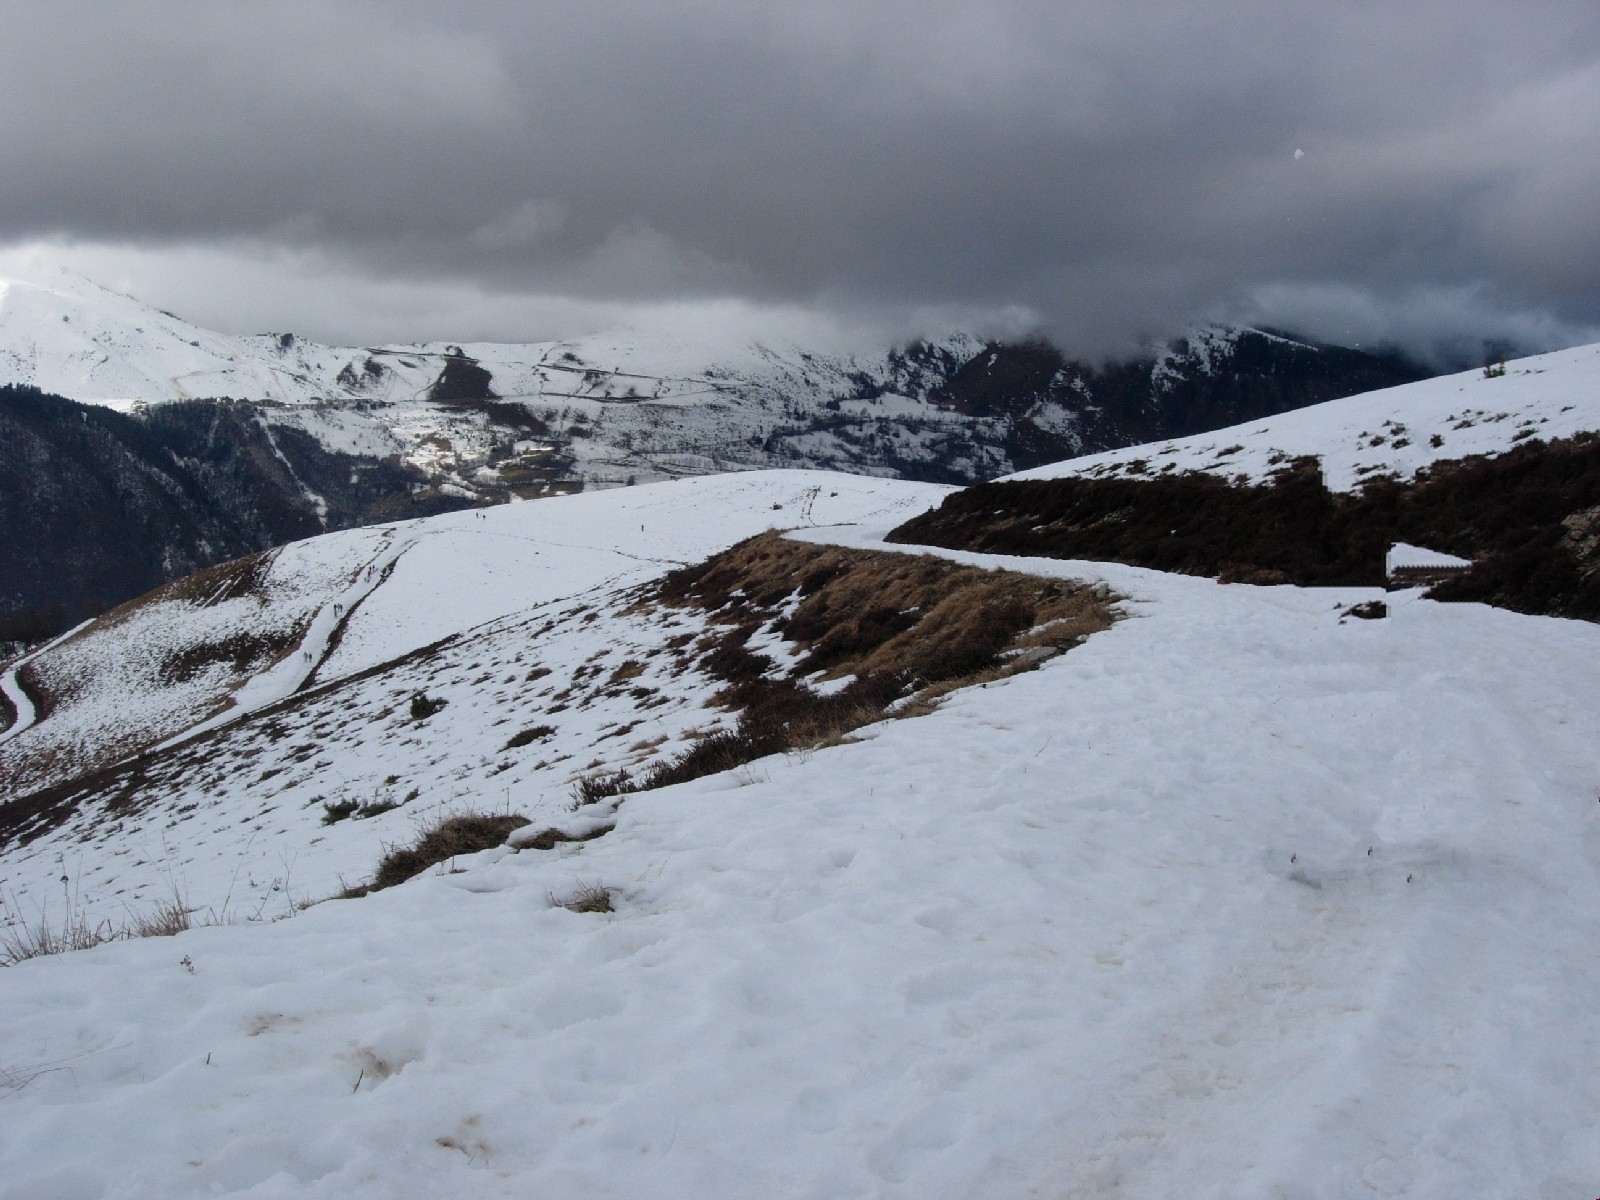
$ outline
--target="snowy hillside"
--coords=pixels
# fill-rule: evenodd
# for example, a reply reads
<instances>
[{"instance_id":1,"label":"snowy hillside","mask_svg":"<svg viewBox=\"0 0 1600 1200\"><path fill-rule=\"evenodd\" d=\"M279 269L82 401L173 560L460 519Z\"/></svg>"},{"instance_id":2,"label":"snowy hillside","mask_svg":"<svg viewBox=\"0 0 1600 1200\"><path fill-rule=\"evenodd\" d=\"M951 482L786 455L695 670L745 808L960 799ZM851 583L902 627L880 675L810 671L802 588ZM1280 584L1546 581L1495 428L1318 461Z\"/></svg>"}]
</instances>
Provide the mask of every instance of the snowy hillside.
<instances>
[{"instance_id":1,"label":"snowy hillside","mask_svg":"<svg viewBox=\"0 0 1600 1200\"><path fill-rule=\"evenodd\" d=\"M1010 475L1014 479L1046 479L1072 475L1137 478L1194 470L1258 483L1295 457L1318 456L1329 488L1347 492L1365 480L1390 475L1406 480L1432 461L1501 453L1527 438L1553 439L1600 429L1600 345L1589 345L1505 363L1503 375L1479 369L1337 400L1206 434L1090 455Z\"/></svg>"},{"instance_id":2,"label":"snowy hillside","mask_svg":"<svg viewBox=\"0 0 1600 1200\"><path fill-rule=\"evenodd\" d=\"M1582 1196L1598 1194L1600 941L1600 625L1360 588L1255 587L1113 564L886 545L887 532L952 495L951 488L855 475L763 470L597 492L330 533L188 576L64 635L0 673L0 949L69 922L115 929L179 897L196 927L0 967L0 1200L487 1196L1001 1198ZM1332 483L1599 426L1592 347L1348 401L1199 443L1143 449L1147 471L1231 459L1252 476L1297 453L1321 453ZM518 814L510 839L361 896L380 858L445 816ZM714 769L722 747L758 745L756 715L784 749Z\"/></svg>"},{"instance_id":3,"label":"snowy hillside","mask_svg":"<svg viewBox=\"0 0 1600 1200\"><path fill-rule=\"evenodd\" d=\"M0 383L28 384L79 401L127 408L192 398L229 397L261 405L263 422L304 432L333 452L398 458L458 497L487 501L544 494L554 483L594 488L735 469L805 467L964 483L1082 452L1224 424L1420 375L1410 363L1248 330L1205 327L1136 361L1097 365L1069 361L1045 343L995 344L958 331L904 346L833 355L794 345L707 346L621 331L569 341L332 347L284 334L232 337L205 330L66 273L47 285L0 281Z\"/></svg>"},{"instance_id":4,"label":"snowy hillside","mask_svg":"<svg viewBox=\"0 0 1600 1200\"><path fill-rule=\"evenodd\" d=\"M644 399L681 403L704 399L728 388L712 374L729 374L734 368L683 342L618 333L575 342L452 345L439 343L361 348L326 346L285 334L238 337L214 333L65 271L48 286L18 281L0 281L0 377L80 400L117 405L154 404L187 398L228 396L294 406L361 399L389 404L427 399L448 359L469 359L489 372L496 397L523 400L571 400L581 404ZM794 368L770 351L749 346L738 366L749 371L766 359L779 371Z\"/></svg>"},{"instance_id":5,"label":"snowy hillside","mask_svg":"<svg viewBox=\"0 0 1600 1200\"><path fill-rule=\"evenodd\" d=\"M600 805L616 828L594 841L485 852L366 899L321 903L284 921L218 926L23 963L0 972L0 1197L750 1196L983 1197L1568 1196L1596 1191L1600 1037L1600 815L1592 731L1600 721L1600 626L1415 600L1379 622L1347 619L1366 591L1247 587L1094 563L950 555L978 565L1108 584L1125 619L1037 669L955 693L928 715L863 729L861 738ZM403 811L326 826L328 844L273 856L320 775L456 790L450 802L556 814L566 797L519 761L496 775L502 747L531 720L562 727L541 753L601 757L609 680L695 705L706 686L637 651L692 631L692 620L619 609L613 589L772 522L811 524L803 538L881 549L881 530L940 494L902 484L776 475L679 483L422 522L392 531L397 566L356 605L383 532L324 539L344 589L302 584L357 611L348 637L315 641L318 678L416 649L418 657L249 722L254 759L215 741L185 765L191 809L144 821L107 814L100 844L6 851L6 888L57 889L64 870L88 893L171 870L193 890L236 874L241 917L287 915L312 878L367 867L370 835ZM382 714L423 683L448 704L419 728ZM669 703L614 743L641 744L692 718ZM518 688L536 665L569 690L568 710ZM560 905L583 889L610 889L612 912L579 914ZM531 542L519 519L558 506L564 520Z\"/></svg>"},{"instance_id":6,"label":"snowy hillside","mask_svg":"<svg viewBox=\"0 0 1600 1200\"><path fill-rule=\"evenodd\" d=\"M369 871L384 842L402 840L422 812L512 798L531 815L566 810L574 779L586 769L619 768L681 748L689 731L720 724L703 705L715 687L677 678L664 643L694 626L686 616L647 626L622 597L630 587L771 526L869 520L889 526L934 502L946 489L813 473L762 472L619 490L326 535L199 574L124 607L13 664L0 679L18 717L0 733L0 774L14 798L130 763L127 786L105 787L43 837L5 851L0 879L13 915L56 903L64 869L81 909L100 920L149 904L181 876L189 902L203 910L258 912L288 886L296 898L324 896ZM164 743L190 740L217 729L172 770L178 782L158 788L142 756ZM575 680L616 674L627 663L627 691L564 705L550 698ZM374 820L322 827L325 804L394 802L414 797ZM410 720L406 703L420 690L449 703L423 727ZM503 749L512 735L538 725L549 731L515 755ZM241 721L293 699L301 703L283 720Z\"/></svg>"}]
</instances>

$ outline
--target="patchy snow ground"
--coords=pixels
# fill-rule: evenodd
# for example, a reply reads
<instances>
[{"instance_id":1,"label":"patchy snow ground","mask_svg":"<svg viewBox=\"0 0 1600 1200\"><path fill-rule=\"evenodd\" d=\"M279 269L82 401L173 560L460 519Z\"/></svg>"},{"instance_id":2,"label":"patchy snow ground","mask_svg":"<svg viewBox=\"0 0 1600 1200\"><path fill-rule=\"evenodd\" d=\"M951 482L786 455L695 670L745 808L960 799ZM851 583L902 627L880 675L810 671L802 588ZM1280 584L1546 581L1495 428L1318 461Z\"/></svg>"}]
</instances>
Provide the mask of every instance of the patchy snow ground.
<instances>
[{"instance_id":1,"label":"patchy snow ground","mask_svg":"<svg viewBox=\"0 0 1600 1200\"><path fill-rule=\"evenodd\" d=\"M1506 363L1504 376L1488 377L1480 370L1450 375L1317 405L1208 434L1086 456L1012 475L1009 479L1042 479L1070 476L1148 477L1171 471L1198 471L1261 482L1294 457L1319 456L1329 488L1349 491L1365 480L1387 474L1406 479L1431 462L1499 452L1531 436L1547 440L1600 429L1600 343Z\"/></svg>"},{"instance_id":2,"label":"patchy snow ground","mask_svg":"<svg viewBox=\"0 0 1600 1200\"><path fill-rule=\"evenodd\" d=\"M1128 618L1035 672L958 694L932 716L878 726L862 741L628 798L611 835L549 852L494 850L365 900L324 903L279 924L199 929L170 939L122 943L0 971L0 1197L747 1197L1567 1197L1600 1190L1600 1076L1600 806L1598 628L1583 624L1413 600L1382 621L1344 620L1340 609L1376 593L1229 586L1110 565L949 556L1113 585ZM553 905L587 883L614 889L615 912L579 915ZM876 545L871 522L807 537Z\"/></svg>"},{"instance_id":3,"label":"patchy snow ground","mask_svg":"<svg viewBox=\"0 0 1600 1200\"><path fill-rule=\"evenodd\" d=\"M447 809L512 807L546 823L565 813L576 776L655 760L682 749L692 732L726 725L727 715L705 707L716 684L678 675L667 641L705 629L687 614L628 614L625 590L767 528L865 520L892 526L938 501L946 487L778 470L713 477L517 504L329 535L281 547L250 591L210 604L207 597L144 603L33 656L31 671L59 683L48 718L0 737L0 773L8 793L27 791L158 744L193 743L176 758L150 761L50 833L0 854L0 922L34 922L71 905L93 923L148 910L177 885L198 913L233 918L279 914L370 875L385 843L412 841L416 824ZM202 671L174 671L197 643L226 645L234 633L280 638L276 661L241 676L214 654ZM322 825L326 804L397 805L368 819ZM447 704L423 725L409 718L409 700L420 691ZM304 689L321 689L280 721L260 714ZM0 678L26 718L32 709L9 672ZM536 727L549 732L513 748L512 736Z\"/></svg>"}]
</instances>

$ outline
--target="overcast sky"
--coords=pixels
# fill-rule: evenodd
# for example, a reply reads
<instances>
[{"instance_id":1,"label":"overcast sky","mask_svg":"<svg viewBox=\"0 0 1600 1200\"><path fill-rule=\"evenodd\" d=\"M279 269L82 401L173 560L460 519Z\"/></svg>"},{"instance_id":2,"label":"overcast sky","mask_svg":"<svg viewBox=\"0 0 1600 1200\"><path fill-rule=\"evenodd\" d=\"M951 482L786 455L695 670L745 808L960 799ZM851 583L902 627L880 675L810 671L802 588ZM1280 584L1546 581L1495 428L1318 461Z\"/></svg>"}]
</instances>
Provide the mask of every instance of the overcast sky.
<instances>
[{"instance_id":1,"label":"overcast sky","mask_svg":"<svg viewBox=\"0 0 1600 1200\"><path fill-rule=\"evenodd\" d=\"M0 0L0 272L25 273L59 262L204 324L233 331L291 329L322 340L537 340L626 322L691 333L711 327L807 337L901 335L958 323L1007 333L1043 328L1075 352L1106 353L1211 317L1276 324L1347 343L1427 345L1500 336L1532 349L1600 338L1600 5L1591 0L1255 2L847 2L314 2L53 4Z\"/></svg>"}]
</instances>

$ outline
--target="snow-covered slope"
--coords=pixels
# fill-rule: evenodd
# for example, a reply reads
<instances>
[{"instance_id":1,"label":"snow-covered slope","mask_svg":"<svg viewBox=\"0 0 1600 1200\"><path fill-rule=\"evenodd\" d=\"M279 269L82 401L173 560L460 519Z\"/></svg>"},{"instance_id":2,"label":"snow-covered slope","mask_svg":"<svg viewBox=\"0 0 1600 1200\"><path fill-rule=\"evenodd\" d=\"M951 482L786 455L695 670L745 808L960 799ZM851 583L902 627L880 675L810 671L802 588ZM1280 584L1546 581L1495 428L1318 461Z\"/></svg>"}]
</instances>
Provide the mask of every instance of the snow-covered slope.
<instances>
[{"instance_id":1,"label":"snow-covered slope","mask_svg":"<svg viewBox=\"0 0 1600 1200\"><path fill-rule=\"evenodd\" d=\"M266 357L248 352L259 339L240 339L213 333L64 271L48 287L15 280L0 280L0 378L76 399L120 406L200 396L233 395L279 400L310 398L305 383Z\"/></svg>"},{"instance_id":2,"label":"snow-covered slope","mask_svg":"<svg viewBox=\"0 0 1600 1200\"><path fill-rule=\"evenodd\" d=\"M574 496L327 535L201 573L126 606L10 667L3 682L24 711L0 737L0 773L13 797L132 761L125 786L103 787L63 824L0 857L0 879L14 918L56 904L65 872L77 906L96 921L148 906L177 881L199 911L257 912L279 900L323 897L370 871L384 843L404 840L420 817L452 806L513 803L533 817L566 811L574 778L588 769L622 767L681 748L691 730L716 728L728 718L704 707L715 686L676 676L665 642L702 629L686 617L648 619L630 608L627 589L769 527L868 521L886 528L938 501L947 488L804 472L751 472ZM158 782L136 755L216 729ZM325 804L378 802L408 802L371 820L323 827ZM281 721L238 722L307 691L315 698ZM409 698L421 691L448 703L423 726L409 719ZM512 735L537 725L549 731L514 754L504 749ZM630 678L618 695L596 695L619 670ZM551 697L587 679L581 697Z\"/></svg>"},{"instance_id":3,"label":"snow-covered slope","mask_svg":"<svg viewBox=\"0 0 1600 1200\"><path fill-rule=\"evenodd\" d=\"M614 333L573 342L447 344L442 342L360 348L321 345L287 334L232 336L211 332L65 271L47 285L0 279L0 380L27 384L89 403L154 404L193 397L230 397L296 405L357 400L396 402L426 398L449 358L468 358L492 374L495 394L504 399L576 401L581 412L588 403L645 399L690 404L728 388L712 374L729 375L735 368L682 341ZM794 367L772 351L753 346L734 357L738 367L752 368L765 359L779 371Z\"/></svg>"},{"instance_id":4,"label":"snow-covered slope","mask_svg":"<svg viewBox=\"0 0 1600 1200\"><path fill-rule=\"evenodd\" d=\"M1438 460L1499 454L1526 438L1552 439L1600 429L1600 345L1589 345L1506 363L1503 375L1474 370L1341 399L1206 434L1095 454L1014 474L1012 479L1045 479L1072 475L1142 477L1193 470L1259 482L1290 460L1302 456L1320 457L1327 486L1348 492L1366 479L1389 475L1404 479Z\"/></svg>"},{"instance_id":5,"label":"snow-covered slope","mask_svg":"<svg viewBox=\"0 0 1600 1200\"><path fill-rule=\"evenodd\" d=\"M1600 627L1419 600L1380 622L1341 619L1354 594L1239 587L1096 564L961 558L1072 578L1102 578L1124 597L1129 619L1035 672L958 694L939 712L873 729L864 740L628 798L605 838L552 851L492 851L365 900L324 904L278 924L218 927L27 963L1 972L0 1197L594 1196L1149 1197L1583 1195L1600 1176L1595 1059L1600 1052L1600 831L1592 732L1600 718ZM457 728L430 739L477 799L498 801ZM613 888L614 912L580 915L557 905L585 885ZM872 531L816 530L806 536L876 544Z\"/></svg>"}]
</instances>

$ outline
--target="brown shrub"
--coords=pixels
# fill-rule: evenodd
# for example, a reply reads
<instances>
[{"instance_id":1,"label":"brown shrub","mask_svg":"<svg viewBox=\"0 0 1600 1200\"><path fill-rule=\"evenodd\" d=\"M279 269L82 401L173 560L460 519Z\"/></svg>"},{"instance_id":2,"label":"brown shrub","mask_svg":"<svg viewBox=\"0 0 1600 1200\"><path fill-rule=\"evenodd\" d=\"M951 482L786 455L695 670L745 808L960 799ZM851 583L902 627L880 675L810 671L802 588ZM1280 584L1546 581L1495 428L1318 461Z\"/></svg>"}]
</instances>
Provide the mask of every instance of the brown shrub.
<instances>
[{"instance_id":1,"label":"brown shrub","mask_svg":"<svg viewBox=\"0 0 1600 1200\"><path fill-rule=\"evenodd\" d=\"M431 867L460 855L474 853L503 845L510 832L531 822L521 814L495 815L476 813L460 813L440 820L422 831L416 843L409 847L390 847L383 857L371 882L363 888L349 890L359 894L391 887L416 876Z\"/></svg>"},{"instance_id":2,"label":"brown shrub","mask_svg":"<svg viewBox=\"0 0 1600 1200\"><path fill-rule=\"evenodd\" d=\"M788 743L781 731L772 728L746 729L743 722L737 730L716 733L695 743L676 757L658 765L645 774L640 783L640 790L649 790L691 780L737 767L788 748Z\"/></svg>"},{"instance_id":3,"label":"brown shrub","mask_svg":"<svg viewBox=\"0 0 1600 1200\"><path fill-rule=\"evenodd\" d=\"M620 770L612 773L583 776L574 783L572 792L576 807L585 807L633 789L633 782L628 772Z\"/></svg>"},{"instance_id":4,"label":"brown shrub","mask_svg":"<svg viewBox=\"0 0 1600 1200\"><path fill-rule=\"evenodd\" d=\"M549 827L531 836L519 839L517 848L544 850L553 849L557 844L578 843L593 840L611 831L614 825L600 825L581 834L571 834L554 827Z\"/></svg>"},{"instance_id":5,"label":"brown shrub","mask_svg":"<svg viewBox=\"0 0 1600 1200\"><path fill-rule=\"evenodd\" d=\"M556 733L555 727L548 725L538 725L523 730L513 735L504 746L503 750L515 749L549 737Z\"/></svg>"},{"instance_id":6,"label":"brown shrub","mask_svg":"<svg viewBox=\"0 0 1600 1200\"><path fill-rule=\"evenodd\" d=\"M617 667L609 677L608 684L614 686L631 680L638 677L645 669L645 663L639 660L629 659Z\"/></svg>"}]
</instances>

